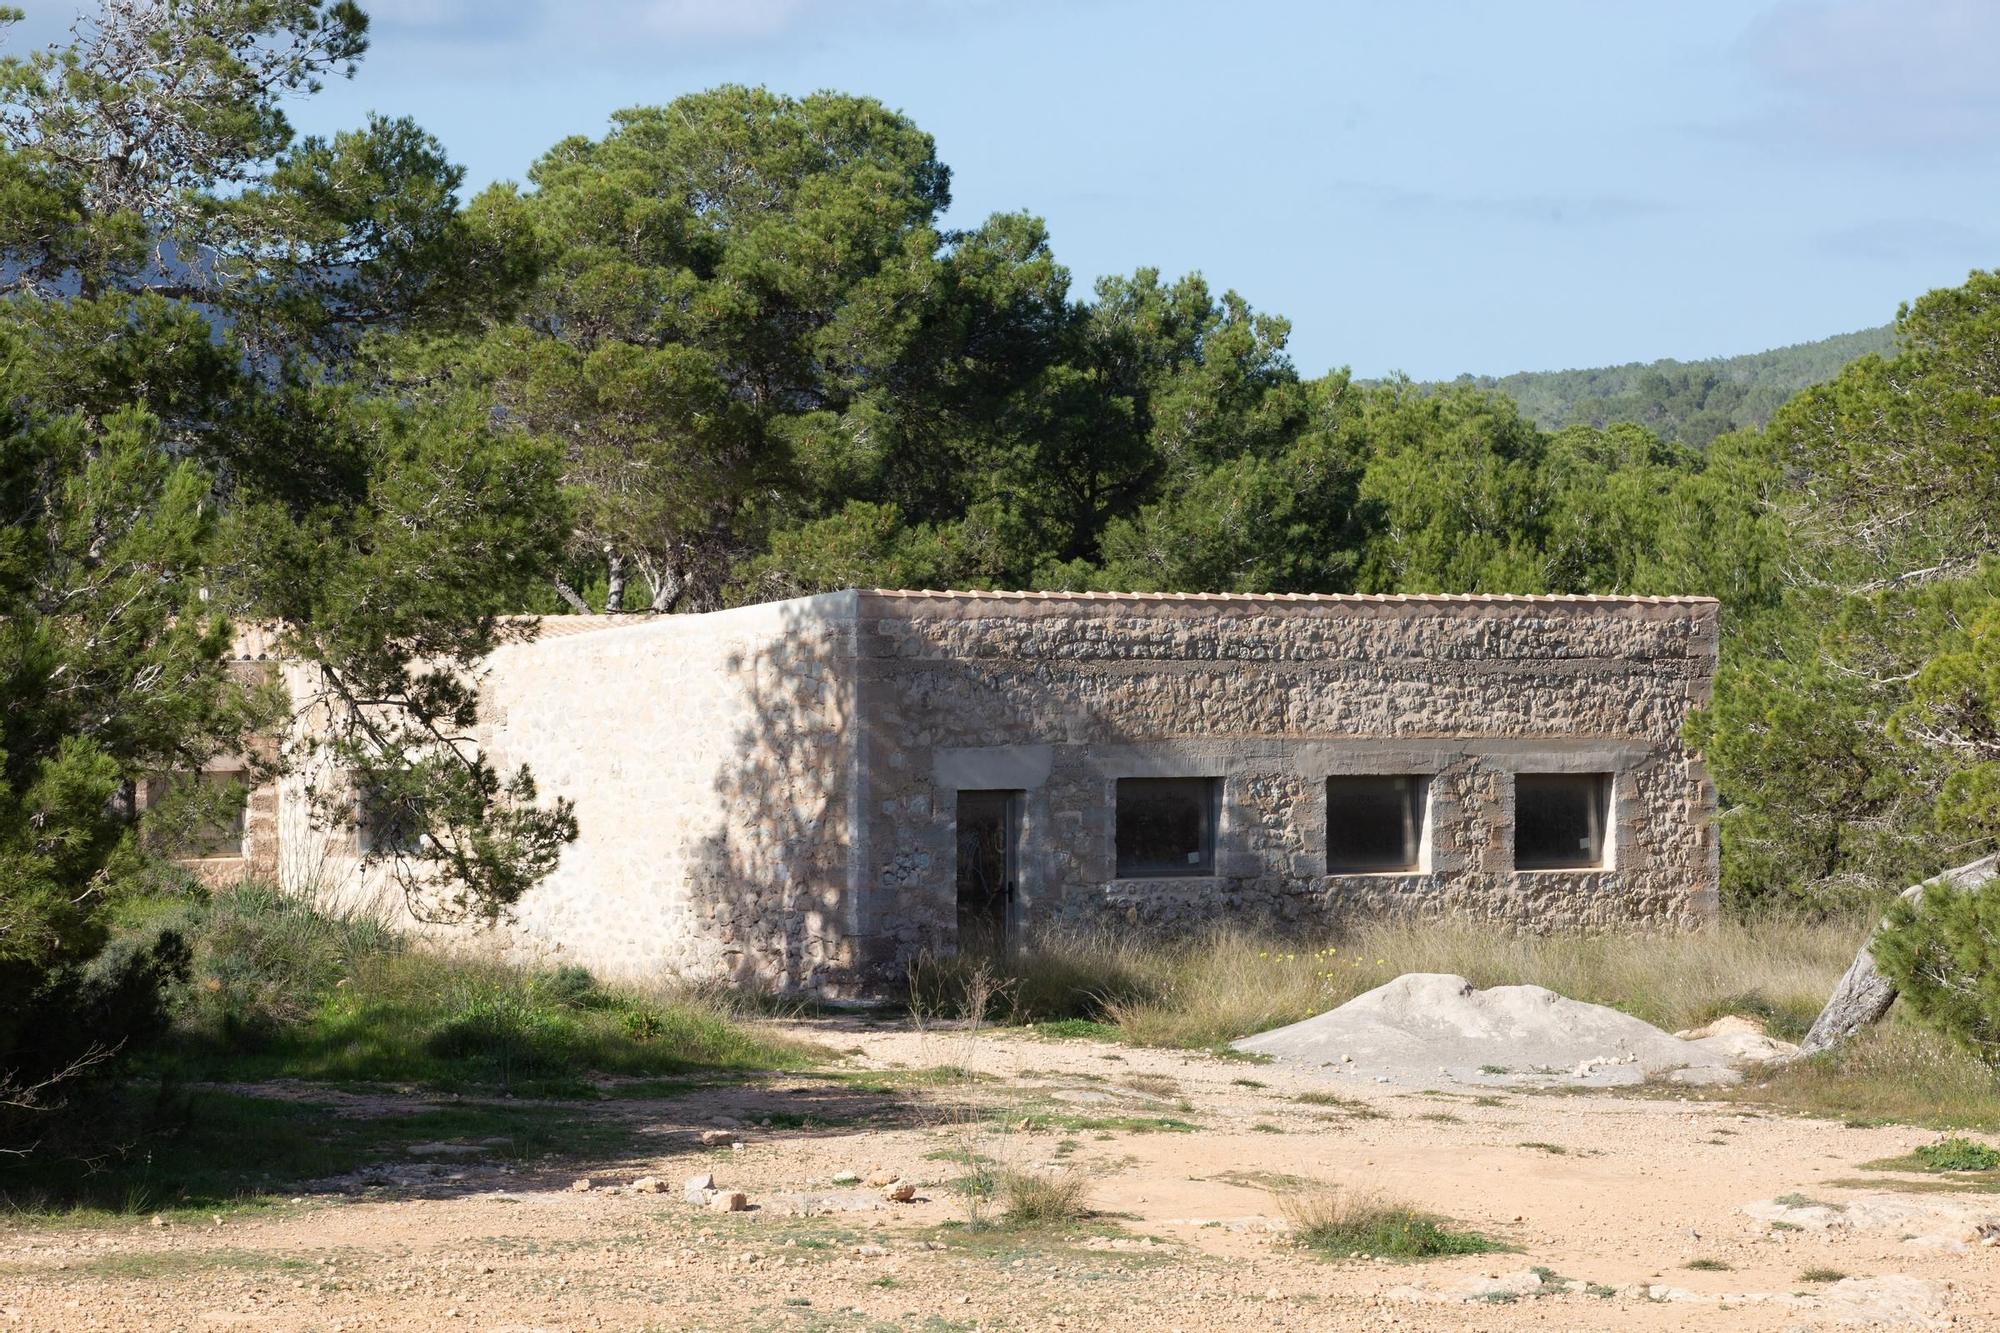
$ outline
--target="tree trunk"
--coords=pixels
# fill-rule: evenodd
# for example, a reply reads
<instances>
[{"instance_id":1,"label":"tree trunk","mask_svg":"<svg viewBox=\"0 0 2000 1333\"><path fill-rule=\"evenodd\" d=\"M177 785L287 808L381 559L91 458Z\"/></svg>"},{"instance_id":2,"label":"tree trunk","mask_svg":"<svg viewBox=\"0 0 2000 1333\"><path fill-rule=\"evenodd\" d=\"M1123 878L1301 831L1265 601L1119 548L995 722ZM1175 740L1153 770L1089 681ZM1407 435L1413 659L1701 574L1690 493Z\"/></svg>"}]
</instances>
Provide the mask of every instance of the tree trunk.
<instances>
[{"instance_id":1,"label":"tree trunk","mask_svg":"<svg viewBox=\"0 0 2000 1333\"><path fill-rule=\"evenodd\" d=\"M1882 1019L1897 998L1897 986L1879 972L1874 963L1872 947L1877 927L1861 948L1798 1049L1802 1057L1835 1049L1864 1027ZM1956 888L1972 888L2000 875L2000 857L1990 855L1903 890L1901 897L1914 903L1920 901L1927 884L1946 881Z\"/></svg>"},{"instance_id":2,"label":"tree trunk","mask_svg":"<svg viewBox=\"0 0 2000 1333\"><path fill-rule=\"evenodd\" d=\"M623 553L613 550L607 552L607 571L608 583L605 607L606 614L616 614L623 610L624 593L627 580L626 571L626 558Z\"/></svg>"},{"instance_id":3,"label":"tree trunk","mask_svg":"<svg viewBox=\"0 0 2000 1333\"><path fill-rule=\"evenodd\" d=\"M591 611L584 599L565 581L559 578L555 582L555 588L562 600L577 614L590 614Z\"/></svg>"}]
</instances>

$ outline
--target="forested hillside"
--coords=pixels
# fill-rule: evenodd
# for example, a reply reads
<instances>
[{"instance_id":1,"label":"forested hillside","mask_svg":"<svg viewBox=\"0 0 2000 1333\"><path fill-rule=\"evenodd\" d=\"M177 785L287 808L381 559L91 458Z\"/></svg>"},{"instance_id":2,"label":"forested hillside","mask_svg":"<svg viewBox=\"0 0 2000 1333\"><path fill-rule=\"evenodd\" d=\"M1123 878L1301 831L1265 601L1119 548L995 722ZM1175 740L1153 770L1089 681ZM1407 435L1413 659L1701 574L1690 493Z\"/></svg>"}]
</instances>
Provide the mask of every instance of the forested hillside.
<instances>
[{"instance_id":1,"label":"forested hillside","mask_svg":"<svg viewBox=\"0 0 2000 1333\"><path fill-rule=\"evenodd\" d=\"M1539 426L1552 431L1574 423L1601 426L1618 421L1646 425L1663 439L1699 447L1729 430L1763 427L1782 403L1800 390L1830 379L1850 362L1866 354L1889 354L1894 348L1893 327L1888 325L1757 353L1684 362L1671 359L1590 369L1514 373L1503 377L1462 375L1451 384L1504 392Z\"/></svg>"}]
</instances>

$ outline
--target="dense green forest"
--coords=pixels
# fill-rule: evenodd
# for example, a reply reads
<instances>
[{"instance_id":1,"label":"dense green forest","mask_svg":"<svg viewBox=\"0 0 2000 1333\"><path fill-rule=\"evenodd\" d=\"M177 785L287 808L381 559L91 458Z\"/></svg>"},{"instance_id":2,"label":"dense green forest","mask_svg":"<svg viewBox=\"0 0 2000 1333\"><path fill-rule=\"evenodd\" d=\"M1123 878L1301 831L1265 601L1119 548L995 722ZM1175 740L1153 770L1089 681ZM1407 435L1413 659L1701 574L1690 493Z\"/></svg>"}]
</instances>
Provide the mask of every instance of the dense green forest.
<instances>
[{"instance_id":1,"label":"dense green forest","mask_svg":"<svg viewBox=\"0 0 2000 1333\"><path fill-rule=\"evenodd\" d=\"M106 948L116 904L169 881L175 837L242 793L195 789L138 812L136 782L238 748L283 705L227 670L231 620L275 621L347 712L340 761L418 837L392 851L416 906L433 918L493 917L533 888L577 830L566 803L469 748L477 697L458 671L518 629L507 612L614 607L676 613L857 585L1149 590L1709 593L1726 607L1725 666L1698 736L1722 791L1725 894L1732 910L1836 907L1977 854L2000 827L2000 273L1919 297L1896 318L1893 347L1856 335L1773 358L1734 396L1606 378L1602 393L1660 407L1659 426L1584 420L1546 429L1507 387L1302 377L1286 354L1287 322L1204 280L1140 267L1079 294L1036 216L1002 213L961 231L942 225L953 178L920 127L868 97L725 87L619 113L603 136L553 143L526 177L467 198L446 149L411 122L380 119L332 138L296 137L280 104L349 69L366 48L366 17L346 0L275 0L246 6L115 8L71 48L0 61L0 252L14 285L0 305L0 373L7 380L0 499L0 1075L20 1105L86 1055L157 1025L159 987L186 966L170 937ZM1752 430L1785 374L1813 381Z\"/></svg>"},{"instance_id":2,"label":"dense green forest","mask_svg":"<svg viewBox=\"0 0 2000 1333\"><path fill-rule=\"evenodd\" d=\"M1625 421L1645 426L1666 440L1700 447L1724 432L1765 426L1779 407L1799 391L1832 378L1849 363L1865 355L1888 355L1895 347L1893 326L1886 325L1757 353L1684 362L1672 359L1579 370L1520 372L1500 377L1461 375L1451 384L1503 392L1542 428L1555 431L1572 424L1599 426Z\"/></svg>"}]
</instances>

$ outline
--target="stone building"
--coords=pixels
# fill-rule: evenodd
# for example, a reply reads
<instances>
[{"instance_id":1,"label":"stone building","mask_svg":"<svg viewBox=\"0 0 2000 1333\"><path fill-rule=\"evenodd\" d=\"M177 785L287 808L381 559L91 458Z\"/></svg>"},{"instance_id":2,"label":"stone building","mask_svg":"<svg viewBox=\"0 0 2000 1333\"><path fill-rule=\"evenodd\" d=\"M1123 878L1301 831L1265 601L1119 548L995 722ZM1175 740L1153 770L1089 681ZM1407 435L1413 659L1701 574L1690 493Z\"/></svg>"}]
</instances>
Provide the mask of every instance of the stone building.
<instances>
[{"instance_id":1,"label":"stone building","mask_svg":"<svg viewBox=\"0 0 2000 1333\"><path fill-rule=\"evenodd\" d=\"M481 743L501 768L529 764L543 792L574 798L582 835L554 872L484 944L516 957L582 963L608 976L692 975L845 995L893 984L918 951L1022 945L1052 927L1179 929L1229 921L1308 932L1355 913L1446 915L1532 928L1695 925L1715 912L1717 877L1712 788L1681 736L1689 711L1707 700L1717 647L1716 603L1705 598L1067 594L851 591L702 615L547 618L535 640L501 647L485 664ZM274 842L247 855L297 888L364 897L384 889L361 850L367 830L319 827L282 785L257 826Z\"/></svg>"}]
</instances>

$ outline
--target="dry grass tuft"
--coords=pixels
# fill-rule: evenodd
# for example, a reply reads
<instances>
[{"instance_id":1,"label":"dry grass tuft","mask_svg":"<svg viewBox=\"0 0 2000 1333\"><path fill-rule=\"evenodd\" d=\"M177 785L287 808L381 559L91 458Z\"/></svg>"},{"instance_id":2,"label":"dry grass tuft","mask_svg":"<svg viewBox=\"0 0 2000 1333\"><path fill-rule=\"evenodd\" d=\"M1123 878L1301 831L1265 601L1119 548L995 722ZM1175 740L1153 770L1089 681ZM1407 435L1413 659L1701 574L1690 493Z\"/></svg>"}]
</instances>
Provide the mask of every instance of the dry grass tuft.
<instances>
[{"instance_id":1,"label":"dry grass tuft","mask_svg":"<svg viewBox=\"0 0 2000 1333\"><path fill-rule=\"evenodd\" d=\"M1179 1081L1169 1076L1150 1073L1127 1075L1117 1080L1122 1086L1149 1096L1158 1097L1178 1096L1182 1090Z\"/></svg>"},{"instance_id":2,"label":"dry grass tuft","mask_svg":"<svg viewBox=\"0 0 2000 1333\"><path fill-rule=\"evenodd\" d=\"M1801 1035L1873 922L1764 921L1719 924L1687 934L1526 934L1477 923L1393 921L1363 922L1323 939L1278 941L1232 928L1170 943L1110 932L1057 932L1041 935L1022 955L1001 965L1004 975L989 989L991 1017L1020 1022L1106 1022L1135 1045L1206 1048L1318 1014L1407 972L1462 974L1481 987L1532 982L1580 1000L1611 1005L1671 1030L1695 1026L1730 1012L1757 1016L1779 1037ZM933 1005L965 985L960 963L931 959L913 977L914 992Z\"/></svg>"},{"instance_id":3,"label":"dry grass tuft","mask_svg":"<svg viewBox=\"0 0 2000 1333\"><path fill-rule=\"evenodd\" d=\"M1121 1039L1137 1045L1214 1049L1243 1036L1310 1018L1407 972L1462 974L1479 987L1535 983L1577 1000L1614 1007L1671 1031L1699 1026L1728 1013L1759 1018L1774 1036L1795 1040L1804 1033L1877 918L1822 921L1777 918L1724 922L1682 934L1528 934L1474 922L1364 921L1320 940L1277 940L1234 928L1167 943L1130 933L1060 932L1040 936L980 992L983 1012L1015 1021L1113 1026ZM1829 1116L2000 1131L2000 1082L1980 1061L1912 1024L1898 1020L1858 1039L1835 1058L1800 1062L1743 1087L1709 1094ZM980 972L947 963L931 963L916 989L936 995L979 980Z\"/></svg>"},{"instance_id":4,"label":"dry grass tuft","mask_svg":"<svg viewBox=\"0 0 2000 1333\"><path fill-rule=\"evenodd\" d=\"M1944 1037L1905 1020L1894 1018L1856 1037L1834 1053L1778 1067L1738 1087L1710 1090L1710 1094L1741 1102L1776 1104L1807 1113L1858 1121L1920 1124L1942 1129L1973 1129L2000 1133L2000 1074Z\"/></svg>"},{"instance_id":5,"label":"dry grass tuft","mask_svg":"<svg viewBox=\"0 0 2000 1333\"><path fill-rule=\"evenodd\" d=\"M1008 1170L1000 1174L999 1185L1005 1221L1018 1226L1064 1226L1083 1221L1091 1215L1088 1180L1081 1174L1069 1171L1047 1174L1018 1170Z\"/></svg>"}]
</instances>

